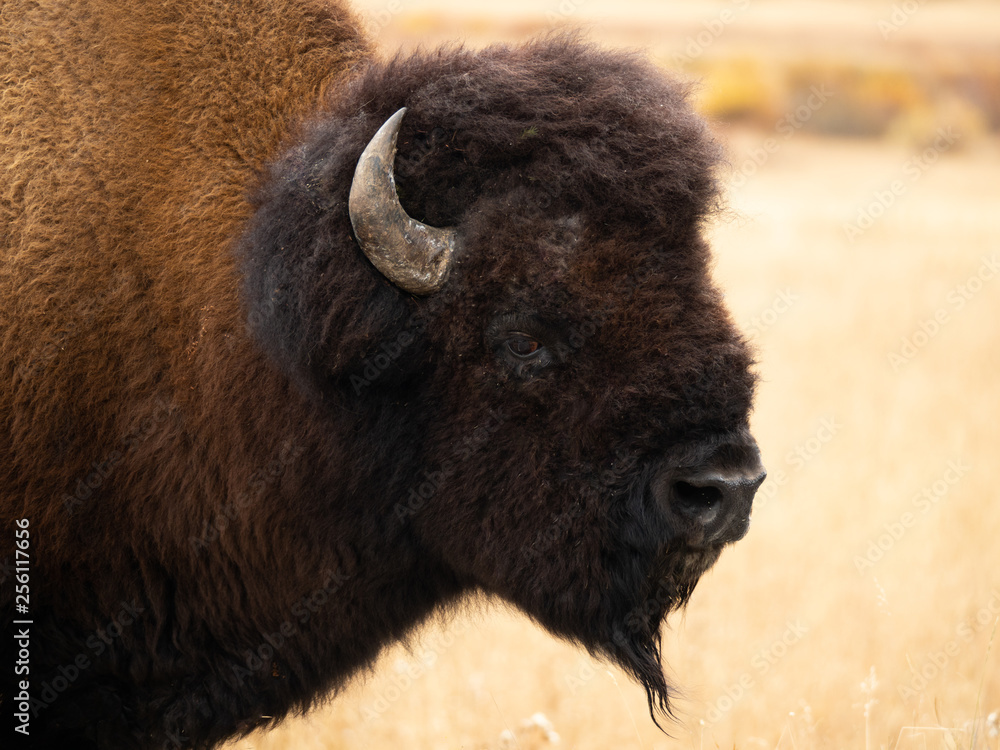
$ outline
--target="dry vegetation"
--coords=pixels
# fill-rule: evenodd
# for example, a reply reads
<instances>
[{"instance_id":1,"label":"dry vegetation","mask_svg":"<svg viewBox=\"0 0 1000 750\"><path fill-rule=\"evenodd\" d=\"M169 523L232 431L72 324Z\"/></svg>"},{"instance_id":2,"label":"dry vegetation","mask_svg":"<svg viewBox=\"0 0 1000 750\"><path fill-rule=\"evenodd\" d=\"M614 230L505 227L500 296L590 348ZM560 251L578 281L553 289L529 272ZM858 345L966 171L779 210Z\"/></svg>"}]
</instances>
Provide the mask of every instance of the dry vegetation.
<instances>
[{"instance_id":1,"label":"dry vegetation","mask_svg":"<svg viewBox=\"0 0 1000 750\"><path fill-rule=\"evenodd\" d=\"M1000 159L996 114L976 98L989 83L998 56L982 54L982 40L999 29L997 8L967 3L926 4L884 45L874 23L891 15L892 3L824 6L831 19L817 21L800 5L761 2L745 8L692 67L730 92L725 97L706 84L704 106L709 114L739 116L741 124L720 126L732 150L731 211L712 227L718 276L735 314L758 344L762 380L754 423L770 474L758 500L750 535L726 553L665 636L666 663L686 693L677 704L680 720L665 737L650 722L639 687L499 605L480 603L421 632L408 650L397 648L327 708L232 746L276 750L323 748L422 748L446 750L665 748L1000 749L1000 634L993 638L1000 609L1000 425L1000 222L997 212ZM377 30L393 46L466 34L473 42L522 36L546 24L545 10L527 10L513 0L508 18L454 14L446 1L438 17L427 3L399 0L402 10ZM598 24L593 35L617 43L667 37L673 21L683 37L730 4L658 4L654 22L642 26L644 3L603 8L617 23ZM787 136L774 125L803 102L799 93L820 81L810 71L842 71L839 92ZM975 86L948 85L948 64L930 76L930 59L953 60L964 45L984 72ZM850 122L873 122L863 99L893 101L876 128L851 130ZM841 55L810 61L801 54L812 34ZM796 30L784 47L774 29L775 19ZM935 143L937 128L951 125L959 137ZM600 2L564 2L590 23L585 11ZM830 133L875 133L879 138L850 139ZM921 51L912 76L905 71L913 49ZM372 0L364 6L376 14L383 0ZM747 85L771 94L748 97ZM668 63L672 49L653 50Z\"/></svg>"}]
</instances>

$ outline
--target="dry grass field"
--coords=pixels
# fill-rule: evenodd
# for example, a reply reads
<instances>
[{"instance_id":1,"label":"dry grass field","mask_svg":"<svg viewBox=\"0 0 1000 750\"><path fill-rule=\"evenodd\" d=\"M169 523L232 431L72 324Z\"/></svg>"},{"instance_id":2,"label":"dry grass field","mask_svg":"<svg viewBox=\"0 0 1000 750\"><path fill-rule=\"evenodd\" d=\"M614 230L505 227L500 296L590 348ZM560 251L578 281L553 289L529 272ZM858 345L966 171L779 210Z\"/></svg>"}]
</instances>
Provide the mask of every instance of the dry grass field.
<instances>
[{"instance_id":1,"label":"dry grass field","mask_svg":"<svg viewBox=\"0 0 1000 750\"><path fill-rule=\"evenodd\" d=\"M727 551L665 635L665 662L684 694L676 703L679 720L662 735L648 718L643 692L629 680L498 603L470 602L468 609L422 630L408 649L396 648L325 708L230 746L262 750L387 749L448 750L666 748L921 750L939 748L1000 749L1000 308L1000 147L989 108L977 109L975 96L930 95L894 110L877 136L848 138L844 122L859 94L841 89L813 105L778 85L766 107L717 125L731 152L729 211L712 225L717 275L735 315L758 345L761 381L753 426L769 470L748 537ZM520 37L545 27L563 7L598 40L645 45L668 65L675 48L730 7L744 9L715 37L703 63L705 108L710 115L728 110L712 100L711 80L724 81L729 60L742 59L779 72L800 63L813 38L823 71L856 64L844 57L903 60L915 48L923 65L939 46L942 67L966 48L973 57L1000 38L1000 8L982 3L895 3L917 8L885 42L876 23L892 15L894 4L600 2L595 0L508 1L502 9L458 3L372 0L361 4L386 46L405 46L463 35L474 44Z\"/></svg>"}]
</instances>

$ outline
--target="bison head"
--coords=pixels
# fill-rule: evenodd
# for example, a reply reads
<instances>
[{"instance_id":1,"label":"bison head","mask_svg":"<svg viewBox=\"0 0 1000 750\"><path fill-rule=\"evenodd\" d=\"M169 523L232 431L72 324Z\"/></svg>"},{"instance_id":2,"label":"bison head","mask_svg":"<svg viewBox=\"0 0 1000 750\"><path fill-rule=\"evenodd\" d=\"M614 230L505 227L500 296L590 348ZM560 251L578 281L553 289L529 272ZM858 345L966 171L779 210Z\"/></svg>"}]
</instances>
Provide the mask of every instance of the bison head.
<instances>
[{"instance_id":1,"label":"bison head","mask_svg":"<svg viewBox=\"0 0 1000 750\"><path fill-rule=\"evenodd\" d=\"M437 51L370 66L333 95L326 110L264 177L249 230L239 246L251 332L276 367L313 403L327 429L364 447L330 461L353 461L357 477L347 486L327 488L331 515L363 501L382 537L410 547L463 590L480 590L513 602L545 627L617 662L645 685L652 709L667 709L668 690L659 660L659 630L666 613L684 603L723 547L746 534L753 495L765 475L747 425L754 387L751 356L708 275L709 253L700 231L718 196L713 171L719 152L686 102L686 89L634 55L601 51L569 38L555 38L520 47Z\"/></svg>"}]
</instances>

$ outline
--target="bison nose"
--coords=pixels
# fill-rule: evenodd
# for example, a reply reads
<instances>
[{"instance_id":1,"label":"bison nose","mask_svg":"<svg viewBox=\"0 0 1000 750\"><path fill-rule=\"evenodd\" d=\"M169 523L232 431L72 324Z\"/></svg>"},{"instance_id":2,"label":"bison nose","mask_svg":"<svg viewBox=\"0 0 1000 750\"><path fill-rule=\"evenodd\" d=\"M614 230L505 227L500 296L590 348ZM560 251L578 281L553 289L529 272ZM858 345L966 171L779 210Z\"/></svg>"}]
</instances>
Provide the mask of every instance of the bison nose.
<instances>
[{"instance_id":1,"label":"bison nose","mask_svg":"<svg viewBox=\"0 0 1000 750\"><path fill-rule=\"evenodd\" d=\"M734 542L742 538L748 531L754 495L767 476L755 444L751 447L742 446L743 459L735 464L730 461L718 461L676 473L669 485L667 501L671 511L678 517L687 532L689 542L697 546Z\"/></svg>"}]
</instances>

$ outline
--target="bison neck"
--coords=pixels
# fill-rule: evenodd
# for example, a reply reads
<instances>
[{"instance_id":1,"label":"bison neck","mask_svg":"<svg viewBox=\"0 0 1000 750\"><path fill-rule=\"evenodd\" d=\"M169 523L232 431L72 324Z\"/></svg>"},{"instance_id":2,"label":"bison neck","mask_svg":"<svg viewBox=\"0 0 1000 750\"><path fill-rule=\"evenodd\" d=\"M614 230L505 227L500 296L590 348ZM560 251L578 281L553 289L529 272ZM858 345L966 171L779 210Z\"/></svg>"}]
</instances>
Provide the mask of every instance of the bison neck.
<instances>
[{"instance_id":1,"label":"bison neck","mask_svg":"<svg viewBox=\"0 0 1000 750\"><path fill-rule=\"evenodd\" d=\"M154 436L134 450L135 466L157 467L156 481L136 473L133 484L119 487L129 498L136 533L155 512L156 524L146 526L150 547L184 541L182 548L164 550L157 571L148 566L133 595L147 603L146 634L168 628L172 645L150 659L149 684L170 697L172 675L196 673L184 701L199 700L184 712L184 733L243 729L262 716L280 717L337 689L354 672L370 664L383 647L403 637L433 610L462 594L463 584L414 540L405 517L397 512L420 465L421 424L400 421L398 406L370 404L363 414L351 414L350 403L321 403L299 392L243 339L238 345L219 337L206 345L195 398L174 407ZM218 356L239 362L247 382L219 376L211 364ZM136 494L152 485L164 490L144 504L135 502ZM195 442L194 435L212 435L212 441ZM163 523L173 526L166 534L155 531ZM163 723L158 714L144 723ZM326 409L331 419L315 418ZM149 592L164 592L160 602Z\"/></svg>"},{"instance_id":2,"label":"bison neck","mask_svg":"<svg viewBox=\"0 0 1000 750\"><path fill-rule=\"evenodd\" d=\"M197 361L192 390L157 397L131 434L98 452L97 487L67 513L61 547L50 549L39 590L48 627L63 634L57 651L41 655L40 673L56 674L67 653L86 653L93 664L72 687L76 700L53 703L53 720L61 705L88 705L111 690L120 697L122 714L159 740L150 747L182 735L199 748L306 706L336 689L439 606L461 595L464 585L419 546L393 507L406 498L406 480L418 455L400 455L396 445L419 445L419 425L405 426L372 409L361 418L340 407L324 406L299 393L244 340L221 337L206 341ZM337 430L315 413L325 408L338 408ZM120 625L118 637L95 640L113 618ZM222 373L210 364L224 355L231 366ZM92 596L94 580L103 581L101 597Z\"/></svg>"}]
</instances>

